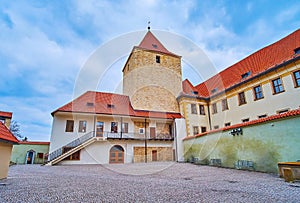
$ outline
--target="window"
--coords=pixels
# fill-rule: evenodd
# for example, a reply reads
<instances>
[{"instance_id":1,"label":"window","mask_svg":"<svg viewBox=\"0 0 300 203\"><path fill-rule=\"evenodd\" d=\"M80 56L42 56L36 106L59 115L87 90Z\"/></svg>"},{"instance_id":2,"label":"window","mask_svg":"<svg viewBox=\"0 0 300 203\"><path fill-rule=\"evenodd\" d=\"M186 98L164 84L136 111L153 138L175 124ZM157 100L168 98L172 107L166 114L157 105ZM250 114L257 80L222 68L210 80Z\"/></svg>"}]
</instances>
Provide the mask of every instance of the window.
<instances>
[{"instance_id":1,"label":"window","mask_svg":"<svg viewBox=\"0 0 300 203\"><path fill-rule=\"evenodd\" d=\"M219 129L219 125L215 125L214 128L215 129Z\"/></svg>"},{"instance_id":2,"label":"window","mask_svg":"<svg viewBox=\"0 0 300 203\"><path fill-rule=\"evenodd\" d=\"M197 109L196 104L191 104L191 113L193 114L197 114Z\"/></svg>"},{"instance_id":3,"label":"window","mask_svg":"<svg viewBox=\"0 0 300 203\"><path fill-rule=\"evenodd\" d=\"M79 121L79 127L78 132L80 132L85 133L86 131L87 121L82 120L84 121Z\"/></svg>"},{"instance_id":4,"label":"window","mask_svg":"<svg viewBox=\"0 0 300 203\"><path fill-rule=\"evenodd\" d=\"M258 100L263 98L263 95L261 85L259 85L255 87L254 87L253 91L254 89L255 100Z\"/></svg>"},{"instance_id":5,"label":"window","mask_svg":"<svg viewBox=\"0 0 300 203\"><path fill-rule=\"evenodd\" d=\"M229 122L225 123L225 127L232 125L230 124L232 123Z\"/></svg>"},{"instance_id":6,"label":"window","mask_svg":"<svg viewBox=\"0 0 300 203\"><path fill-rule=\"evenodd\" d=\"M197 95L198 95L198 91L191 91L192 94Z\"/></svg>"},{"instance_id":7,"label":"window","mask_svg":"<svg viewBox=\"0 0 300 203\"><path fill-rule=\"evenodd\" d=\"M238 94L239 100L239 105L247 104L246 103L246 101L245 94L246 93L242 92Z\"/></svg>"},{"instance_id":8,"label":"window","mask_svg":"<svg viewBox=\"0 0 300 203\"><path fill-rule=\"evenodd\" d=\"M122 123L122 132L124 133L128 133L128 123Z\"/></svg>"},{"instance_id":9,"label":"window","mask_svg":"<svg viewBox=\"0 0 300 203\"><path fill-rule=\"evenodd\" d=\"M65 132L73 132L74 126L74 120L67 120L66 123L66 127Z\"/></svg>"},{"instance_id":10,"label":"window","mask_svg":"<svg viewBox=\"0 0 300 203\"><path fill-rule=\"evenodd\" d=\"M218 88L213 88L215 89L211 90L211 93L216 93L218 90Z\"/></svg>"},{"instance_id":11,"label":"window","mask_svg":"<svg viewBox=\"0 0 300 203\"><path fill-rule=\"evenodd\" d=\"M228 109L228 104L227 99L223 99L222 102L222 111L228 110L229 108Z\"/></svg>"},{"instance_id":12,"label":"window","mask_svg":"<svg viewBox=\"0 0 300 203\"><path fill-rule=\"evenodd\" d=\"M207 131L206 127L202 126L201 129L201 133L203 133Z\"/></svg>"},{"instance_id":13,"label":"window","mask_svg":"<svg viewBox=\"0 0 300 203\"><path fill-rule=\"evenodd\" d=\"M114 108L116 107L112 104L107 104L107 108Z\"/></svg>"},{"instance_id":14,"label":"window","mask_svg":"<svg viewBox=\"0 0 300 203\"><path fill-rule=\"evenodd\" d=\"M295 85L295 87L300 87L300 70L299 70L297 71L296 71L293 73Z\"/></svg>"},{"instance_id":15,"label":"window","mask_svg":"<svg viewBox=\"0 0 300 203\"><path fill-rule=\"evenodd\" d=\"M139 128L139 134L144 134L144 128Z\"/></svg>"},{"instance_id":16,"label":"window","mask_svg":"<svg viewBox=\"0 0 300 203\"><path fill-rule=\"evenodd\" d=\"M284 91L283 86L283 85L280 78L279 78L272 80L272 82L274 94L276 94L280 93Z\"/></svg>"},{"instance_id":17,"label":"window","mask_svg":"<svg viewBox=\"0 0 300 203\"><path fill-rule=\"evenodd\" d=\"M242 79L244 79L251 75L251 71L250 71L248 72L247 72L241 75Z\"/></svg>"},{"instance_id":18,"label":"window","mask_svg":"<svg viewBox=\"0 0 300 203\"><path fill-rule=\"evenodd\" d=\"M95 106L94 105L94 103L90 102L88 102L87 101L86 106L91 107Z\"/></svg>"},{"instance_id":19,"label":"window","mask_svg":"<svg viewBox=\"0 0 300 203\"><path fill-rule=\"evenodd\" d=\"M156 63L160 63L160 56L156 55Z\"/></svg>"},{"instance_id":20,"label":"window","mask_svg":"<svg viewBox=\"0 0 300 203\"><path fill-rule=\"evenodd\" d=\"M249 118L245 118L247 119L242 119L242 122L248 122L249 120Z\"/></svg>"},{"instance_id":21,"label":"window","mask_svg":"<svg viewBox=\"0 0 300 203\"><path fill-rule=\"evenodd\" d=\"M212 112L213 114L217 113L217 107L216 103L213 103L212 106Z\"/></svg>"},{"instance_id":22,"label":"window","mask_svg":"<svg viewBox=\"0 0 300 203\"><path fill-rule=\"evenodd\" d=\"M111 122L111 132L113 133L117 133L118 131L118 123L116 122Z\"/></svg>"},{"instance_id":23,"label":"window","mask_svg":"<svg viewBox=\"0 0 300 203\"><path fill-rule=\"evenodd\" d=\"M296 54L300 54L300 47L299 47L295 49L294 50L295 55Z\"/></svg>"},{"instance_id":24,"label":"window","mask_svg":"<svg viewBox=\"0 0 300 203\"><path fill-rule=\"evenodd\" d=\"M267 114L262 114L264 115L259 115L258 118L263 118L267 117Z\"/></svg>"},{"instance_id":25,"label":"window","mask_svg":"<svg viewBox=\"0 0 300 203\"><path fill-rule=\"evenodd\" d=\"M193 126L193 134L195 135L199 134L199 127L197 126Z\"/></svg>"},{"instance_id":26,"label":"window","mask_svg":"<svg viewBox=\"0 0 300 203\"><path fill-rule=\"evenodd\" d=\"M277 111L278 115L279 114L285 113L289 111L289 109L285 109Z\"/></svg>"},{"instance_id":27,"label":"window","mask_svg":"<svg viewBox=\"0 0 300 203\"><path fill-rule=\"evenodd\" d=\"M199 109L200 115L205 115L205 112L204 105L199 105Z\"/></svg>"},{"instance_id":28,"label":"window","mask_svg":"<svg viewBox=\"0 0 300 203\"><path fill-rule=\"evenodd\" d=\"M43 159L44 157L44 153L37 153L37 156L39 159Z\"/></svg>"}]
</instances>

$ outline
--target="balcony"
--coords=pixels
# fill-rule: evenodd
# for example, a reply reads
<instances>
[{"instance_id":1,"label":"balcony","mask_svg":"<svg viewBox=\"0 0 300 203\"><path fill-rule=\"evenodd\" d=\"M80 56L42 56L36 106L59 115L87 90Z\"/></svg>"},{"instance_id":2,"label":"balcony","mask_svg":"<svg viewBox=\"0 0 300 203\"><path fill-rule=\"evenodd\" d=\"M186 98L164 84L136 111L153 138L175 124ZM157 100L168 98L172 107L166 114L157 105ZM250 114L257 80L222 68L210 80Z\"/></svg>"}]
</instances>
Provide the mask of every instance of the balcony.
<instances>
[{"instance_id":1,"label":"balcony","mask_svg":"<svg viewBox=\"0 0 300 203\"><path fill-rule=\"evenodd\" d=\"M174 136L170 134L162 134L150 135L150 133L146 133L146 137L145 134L133 133L125 133L117 132L119 133L107 132L103 132L102 134L104 138L111 139L123 139L130 140L128 139L137 140L146 140L144 139L151 140L161 140L170 141L174 140Z\"/></svg>"}]
</instances>

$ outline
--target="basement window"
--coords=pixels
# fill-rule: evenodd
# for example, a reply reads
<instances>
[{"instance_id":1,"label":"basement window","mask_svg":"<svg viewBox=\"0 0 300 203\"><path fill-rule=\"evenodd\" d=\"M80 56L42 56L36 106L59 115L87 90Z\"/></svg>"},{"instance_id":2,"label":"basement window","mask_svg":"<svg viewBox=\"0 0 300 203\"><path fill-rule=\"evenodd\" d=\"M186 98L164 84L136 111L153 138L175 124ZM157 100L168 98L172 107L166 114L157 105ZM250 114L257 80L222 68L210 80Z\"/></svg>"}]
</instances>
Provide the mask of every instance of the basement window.
<instances>
[{"instance_id":1,"label":"basement window","mask_svg":"<svg viewBox=\"0 0 300 203\"><path fill-rule=\"evenodd\" d=\"M251 71L249 71L241 75L242 79L244 79L250 76L251 75Z\"/></svg>"},{"instance_id":2,"label":"basement window","mask_svg":"<svg viewBox=\"0 0 300 203\"><path fill-rule=\"evenodd\" d=\"M259 118L263 118L267 117L267 114L262 114L264 115L259 115L258 118L261 119Z\"/></svg>"},{"instance_id":3,"label":"basement window","mask_svg":"<svg viewBox=\"0 0 300 203\"><path fill-rule=\"evenodd\" d=\"M247 118L246 119L242 119L243 124L245 122L247 122L251 119Z\"/></svg>"},{"instance_id":4,"label":"basement window","mask_svg":"<svg viewBox=\"0 0 300 203\"><path fill-rule=\"evenodd\" d=\"M156 63L160 63L160 56L156 55Z\"/></svg>"},{"instance_id":5,"label":"basement window","mask_svg":"<svg viewBox=\"0 0 300 203\"><path fill-rule=\"evenodd\" d=\"M115 108L115 105L111 104L107 104L107 108Z\"/></svg>"},{"instance_id":6,"label":"basement window","mask_svg":"<svg viewBox=\"0 0 300 203\"><path fill-rule=\"evenodd\" d=\"M277 114L280 114L285 113L289 111L289 109L285 109L277 111Z\"/></svg>"}]
</instances>

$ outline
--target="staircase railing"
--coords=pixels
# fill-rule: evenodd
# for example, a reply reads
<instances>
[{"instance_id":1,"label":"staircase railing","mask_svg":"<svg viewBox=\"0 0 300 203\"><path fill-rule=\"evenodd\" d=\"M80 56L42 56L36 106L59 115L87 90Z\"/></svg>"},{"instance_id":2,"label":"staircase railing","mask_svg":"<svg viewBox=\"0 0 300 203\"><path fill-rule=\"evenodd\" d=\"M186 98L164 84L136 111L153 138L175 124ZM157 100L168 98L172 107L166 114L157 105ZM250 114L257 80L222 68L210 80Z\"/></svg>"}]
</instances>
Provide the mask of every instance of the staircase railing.
<instances>
[{"instance_id":1,"label":"staircase railing","mask_svg":"<svg viewBox=\"0 0 300 203\"><path fill-rule=\"evenodd\" d=\"M60 156L63 154L63 147L76 147L92 138L93 137L95 137L95 135L94 131L90 131L92 132L87 133L80 137L74 140L60 148L56 150L49 154L49 158L48 161L51 161Z\"/></svg>"}]
</instances>

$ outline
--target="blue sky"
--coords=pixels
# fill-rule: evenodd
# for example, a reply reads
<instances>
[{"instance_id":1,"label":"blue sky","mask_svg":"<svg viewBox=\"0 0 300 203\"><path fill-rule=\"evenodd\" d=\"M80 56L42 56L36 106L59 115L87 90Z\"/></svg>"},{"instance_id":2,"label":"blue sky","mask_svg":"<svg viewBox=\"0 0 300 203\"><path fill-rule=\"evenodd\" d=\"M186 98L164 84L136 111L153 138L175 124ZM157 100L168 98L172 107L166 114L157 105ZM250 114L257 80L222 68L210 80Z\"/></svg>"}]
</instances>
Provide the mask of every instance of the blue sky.
<instances>
[{"instance_id":1,"label":"blue sky","mask_svg":"<svg viewBox=\"0 0 300 203\"><path fill-rule=\"evenodd\" d=\"M21 125L21 134L32 140L40 140L49 141L51 132L52 118L50 113L73 98L73 91L76 78L82 67L91 54L101 45L117 37L130 32L146 30L148 21L150 20L152 29L172 32L188 38L199 46L207 55L215 66L216 70L221 70L231 65L257 50L278 40L299 28L300 22L300 1L286 0L270 1L265 0L257 1L159 1L154 0L138 1L112 1L90 0L80 1L64 0L51 0L39 1L35 0L19 1L0 0L0 93L0 110L13 112L13 118ZM120 77L123 63L119 61L113 67L113 73ZM100 84L98 90L111 91ZM192 78L194 85L202 81ZM184 76L193 75L187 71Z\"/></svg>"}]
</instances>

